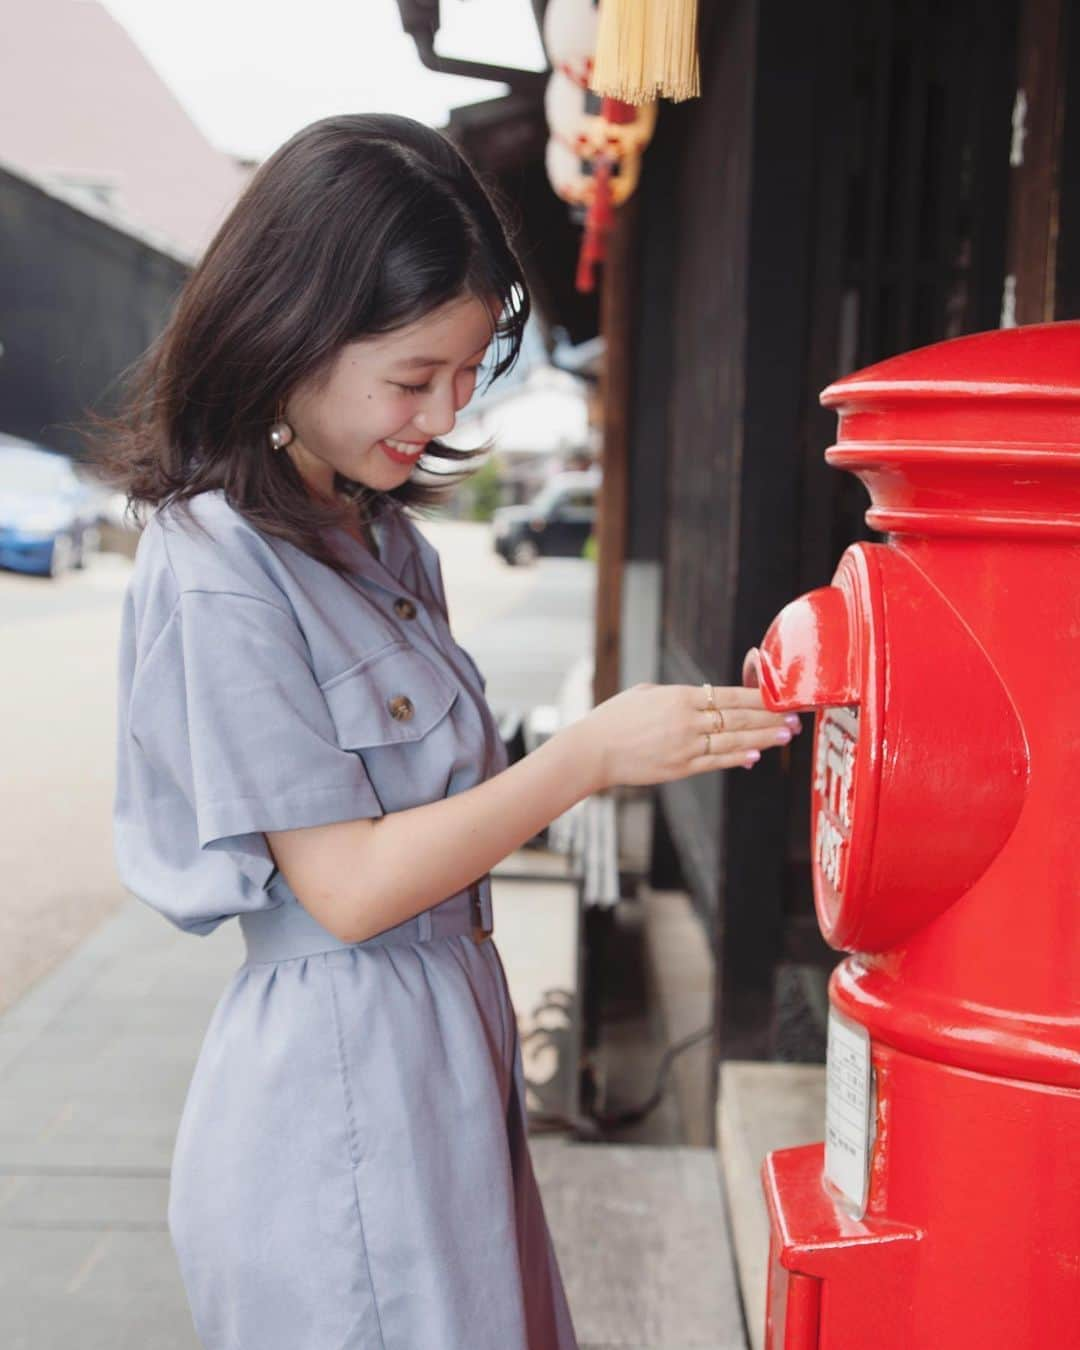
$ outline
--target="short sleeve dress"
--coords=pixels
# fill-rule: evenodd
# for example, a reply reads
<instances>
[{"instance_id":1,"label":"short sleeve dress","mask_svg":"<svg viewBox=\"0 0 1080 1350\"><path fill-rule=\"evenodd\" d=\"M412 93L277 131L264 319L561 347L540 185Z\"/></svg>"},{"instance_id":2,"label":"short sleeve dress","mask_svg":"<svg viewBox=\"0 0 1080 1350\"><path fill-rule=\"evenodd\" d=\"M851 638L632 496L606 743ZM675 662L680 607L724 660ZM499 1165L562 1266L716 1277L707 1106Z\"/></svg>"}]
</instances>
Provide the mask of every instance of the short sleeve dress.
<instances>
[{"instance_id":1,"label":"short sleeve dress","mask_svg":"<svg viewBox=\"0 0 1080 1350\"><path fill-rule=\"evenodd\" d=\"M382 815L462 792L505 767L505 755L477 667L450 634L437 552L396 504L388 502L378 524L379 559L343 532L335 540L349 559L345 576L252 526L215 491L194 498L190 522L169 507L155 513L143 531L125 600L120 651L115 849L120 876L135 894L181 928L199 935L238 915L248 950L214 1009L188 1091L172 1158L168 1222L197 1332L206 1350L573 1350L576 1342L528 1151L521 1057L505 976L493 941L476 941L463 914L490 913L490 878L369 942L345 946L315 923L275 868L263 832Z\"/></svg>"}]
</instances>

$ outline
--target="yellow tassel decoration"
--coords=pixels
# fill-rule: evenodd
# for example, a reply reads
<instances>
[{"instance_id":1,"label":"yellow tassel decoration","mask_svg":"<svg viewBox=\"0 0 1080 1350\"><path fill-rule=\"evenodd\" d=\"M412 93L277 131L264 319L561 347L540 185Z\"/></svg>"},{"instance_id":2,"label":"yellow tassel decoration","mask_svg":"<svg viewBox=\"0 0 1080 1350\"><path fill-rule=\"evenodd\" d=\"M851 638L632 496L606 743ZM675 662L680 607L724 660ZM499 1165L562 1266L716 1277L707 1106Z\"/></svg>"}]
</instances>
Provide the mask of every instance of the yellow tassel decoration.
<instances>
[{"instance_id":1,"label":"yellow tassel decoration","mask_svg":"<svg viewBox=\"0 0 1080 1350\"><path fill-rule=\"evenodd\" d=\"M637 106L663 96L677 102L700 94L697 30L698 0L601 0L595 59L590 86L596 92Z\"/></svg>"},{"instance_id":2,"label":"yellow tassel decoration","mask_svg":"<svg viewBox=\"0 0 1080 1350\"><path fill-rule=\"evenodd\" d=\"M653 0L601 0L597 33L597 43L590 85L595 92L633 104L639 104L652 98L647 67L649 39Z\"/></svg>"},{"instance_id":3,"label":"yellow tassel decoration","mask_svg":"<svg viewBox=\"0 0 1080 1350\"><path fill-rule=\"evenodd\" d=\"M700 95L698 43L698 0L651 0L651 26L649 46L655 63L656 94L676 102Z\"/></svg>"}]
</instances>

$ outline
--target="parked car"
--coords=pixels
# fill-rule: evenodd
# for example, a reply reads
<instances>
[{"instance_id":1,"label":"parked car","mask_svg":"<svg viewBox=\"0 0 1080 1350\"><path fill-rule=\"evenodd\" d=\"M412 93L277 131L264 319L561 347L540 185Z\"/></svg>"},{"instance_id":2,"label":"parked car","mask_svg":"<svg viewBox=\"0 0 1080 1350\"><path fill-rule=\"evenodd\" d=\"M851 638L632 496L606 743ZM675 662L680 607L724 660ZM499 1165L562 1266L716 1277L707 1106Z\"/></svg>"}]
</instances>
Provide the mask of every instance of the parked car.
<instances>
[{"instance_id":1,"label":"parked car","mask_svg":"<svg viewBox=\"0 0 1080 1350\"><path fill-rule=\"evenodd\" d=\"M522 505L498 507L493 514L493 547L510 565L528 565L541 556L581 556L587 539L595 528L596 498L602 477L597 469L559 473L548 480L531 502Z\"/></svg>"},{"instance_id":2,"label":"parked car","mask_svg":"<svg viewBox=\"0 0 1080 1350\"><path fill-rule=\"evenodd\" d=\"M0 433L0 567L55 577L74 567L84 567L89 556L99 547L99 493L80 479L70 458L14 436Z\"/></svg>"}]
</instances>

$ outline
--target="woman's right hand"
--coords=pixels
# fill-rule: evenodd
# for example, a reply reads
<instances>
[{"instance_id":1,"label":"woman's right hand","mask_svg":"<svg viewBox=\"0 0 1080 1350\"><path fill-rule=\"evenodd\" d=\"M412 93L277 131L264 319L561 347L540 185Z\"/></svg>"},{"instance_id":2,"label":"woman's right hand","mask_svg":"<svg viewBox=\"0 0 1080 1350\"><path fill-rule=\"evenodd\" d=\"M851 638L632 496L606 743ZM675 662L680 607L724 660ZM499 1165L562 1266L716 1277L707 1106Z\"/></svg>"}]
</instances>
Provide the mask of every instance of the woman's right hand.
<instances>
[{"instance_id":1,"label":"woman's right hand","mask_svg":"<svg viewBox=\"0 0 1080 1350\"><path fill-rule=\"evenodd\" d=\"M637 684L608 699L567 730L577 734L594 769L595 791L619 785L652 785L729 767L751 767L765 750L787 744L802 729L798 715L766 712L759 689L713 686L713 703L722 717L723 730L716 730L719 720L707 706L707 694L703 685Z\"/></svg>"}]
</instances>

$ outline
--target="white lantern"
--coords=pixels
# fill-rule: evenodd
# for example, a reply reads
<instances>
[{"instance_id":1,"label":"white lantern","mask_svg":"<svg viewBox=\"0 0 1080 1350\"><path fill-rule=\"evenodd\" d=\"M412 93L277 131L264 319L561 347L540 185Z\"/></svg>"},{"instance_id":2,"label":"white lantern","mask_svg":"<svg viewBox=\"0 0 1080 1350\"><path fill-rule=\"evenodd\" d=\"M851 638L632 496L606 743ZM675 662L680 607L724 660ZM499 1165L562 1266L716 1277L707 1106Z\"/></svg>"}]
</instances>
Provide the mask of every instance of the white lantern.
<instances>
[{"instance_id":1,"label":"white lantern","mask_svg":"<svg viewBox=\"0 0 1080 1350\"><path fill-rule=\"evenodd\" d=\"M592 191L592 175L586 172L581 158L568 144L553 137L548 140L545 155L545 165L549 181L557 196L571 205L586 205L590 199Z\"/></svg>"},{"instance_id":2,"label":"white lantern","mask_svg":"<svg viewBox=\"0 0 1080 1350\"><path fill-rule=\"evenodd\" d=\"M574 141L586 158L604 153L616 159L640 156L648 145L655 128L657 117L657 104L653 102L636 107L634 120L629 122L611 122L600 116L588 116L583 119Z\"/></svg>"},{"instance_id":3,"label":"white lantern","mask_svg":"<svg viewBox=\"0 0 1080 1350\"><path fill-rule=\"evenodd\" d=\"M598 31L598 5L595 0L549 0L544 18L543 31L545 49L553 68L562 71L582 87L586 87L591 73Z\"/></svg>"},{"instance_id":4,"label":"white lantern","mask_svg":"<svg viewBox=\"0 0 1080 1350\"><path fill-rule=\"evenodd\" d=\"M546 121L552 134L572 144L584 130L587 120L594 120L587 114L588 93L569 76L557 69L549 78L546 88L544 101ZM595 104L595 95L592 100Z\"/></svg>"},{"instance_id":5,"label":"white lantern","mask_svg":"<svg viewBox=\"0 0 1080 1350\"><path fill-rule=\"evenodd\" d=\"M545 164L548 178L556 194L564 201L573 205L588 206L592 201L596 189L591 159L582 157L573 146L552 136L548 142L545 155ZM613 162L610 183L612 204L619 206L634 192L640 180L641 156L631 154Z\"/></svg>"},{"instance_id":6,"label":"white lantern","mask_svg":"<svg viewBox=\"0 0 1080 1350\"><path fill-rule=\"evenodd\" d=\"M610 122L602 116L602 100L588 88L598 27L598 0L549 0L544 21L545 47L553 68L545 93L545 113L550 133L545 159L547 175L559 198L577 207L590 207L596 196L596 166L602 161L610 190L603 199L617 207L632 194L640 177L641 155L652 134L656 120L656 103L623 111L632 114L630 121Z\"/></svg>"}]
</instances>

